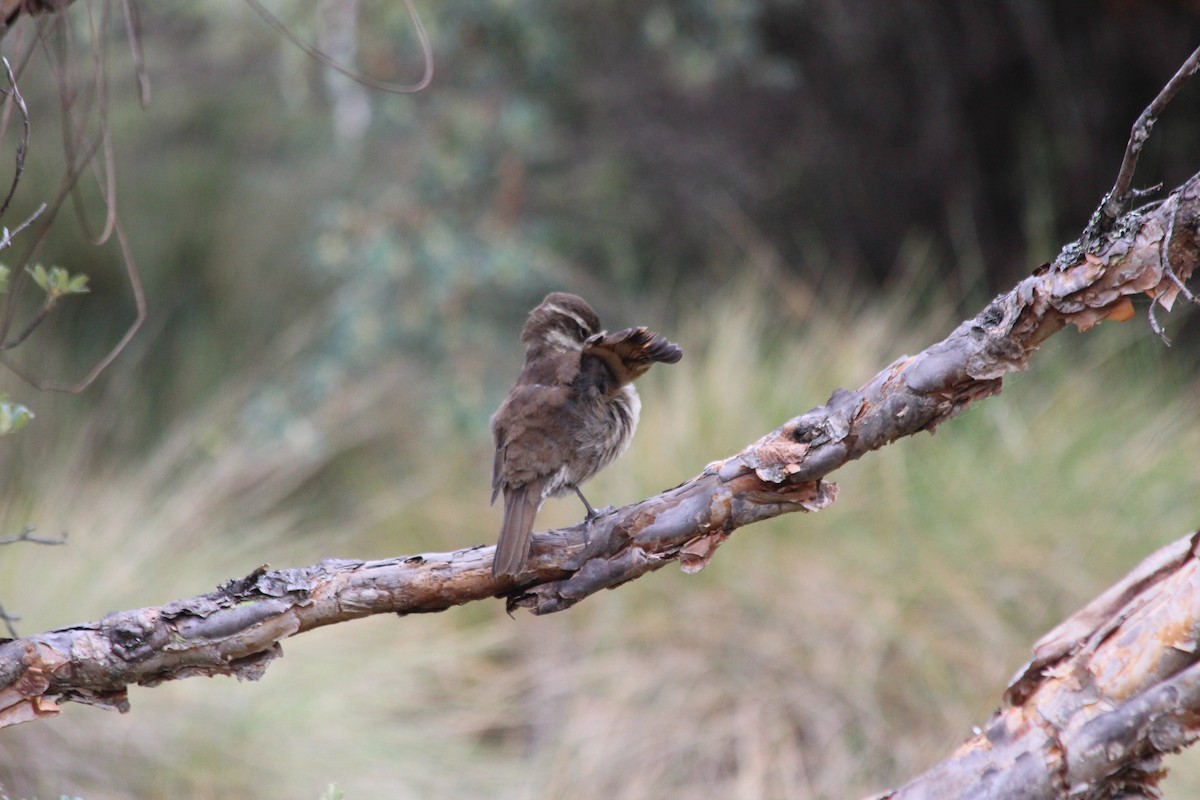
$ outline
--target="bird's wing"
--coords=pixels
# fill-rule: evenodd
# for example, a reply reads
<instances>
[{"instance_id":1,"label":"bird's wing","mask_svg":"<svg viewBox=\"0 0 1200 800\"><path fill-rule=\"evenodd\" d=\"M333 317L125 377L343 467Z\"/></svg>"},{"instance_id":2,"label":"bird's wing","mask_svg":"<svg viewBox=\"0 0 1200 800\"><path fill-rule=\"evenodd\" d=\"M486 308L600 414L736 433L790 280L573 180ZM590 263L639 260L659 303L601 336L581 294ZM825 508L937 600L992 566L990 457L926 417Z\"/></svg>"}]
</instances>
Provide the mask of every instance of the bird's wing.
<instances>
[{"instance_id":1,"label":"bird's wing","mask_svg":"<svg viewBox=\"0 0 1200 800\"><path fill-rule=\"evenodd\" d=\"M492 491L490 505L494 503L502 487L502 470L505 453L505 447L501 445L497 442L494 453L492 483Z\"/></svg>"},{"instance_id":2,"label":"bird's wing","mask_svg":"<svg viewBox=\"0 0 1200 800\"><path fill-rule=\"evenodd\" d=\"M569 389L564 386L549 386L541 384L528 384L514 389L492 418L492 427L496 450L493 466L493 501L502 488L522 485L538 479L547 478L560 468L564 459L561 454L562 443L570 439L562 412L568 400Z\"/></svg>"},{"instance_id":3,"label":"bird's wing","mask_svg":"<svg viewBox=\"0 0 1200 800\"><path fill-rule=\"evenodd\" d=\"M598 334L588 339L583 351L583 358L593 357L601 359L613 373L619 386L636 379L646 372L654 362L675 363L681 359L682 351L679 346L644 327L634 327L615 332Z\"/></svg>"}]
</instances>

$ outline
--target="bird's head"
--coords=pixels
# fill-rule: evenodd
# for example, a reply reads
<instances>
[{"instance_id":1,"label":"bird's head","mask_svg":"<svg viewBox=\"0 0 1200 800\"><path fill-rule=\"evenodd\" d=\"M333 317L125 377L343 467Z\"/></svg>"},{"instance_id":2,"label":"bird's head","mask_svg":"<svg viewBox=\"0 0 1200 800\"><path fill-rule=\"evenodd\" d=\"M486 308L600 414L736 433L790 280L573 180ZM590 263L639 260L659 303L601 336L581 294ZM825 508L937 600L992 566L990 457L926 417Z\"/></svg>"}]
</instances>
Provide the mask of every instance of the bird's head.
<instances>
[{"instance_id":1,"label":"bird's head","mask_svg":"<svg viewBox=\"0 0 1200 800\"><path fill-rule=\"evenodd\" d=\"M548 349L561 352L581 351L588 339L601 331L599 318L587 302L574 294L556 292L548 295L530 314L522 330L521 338L528 350Z\"/></svg>"}]
</instances>

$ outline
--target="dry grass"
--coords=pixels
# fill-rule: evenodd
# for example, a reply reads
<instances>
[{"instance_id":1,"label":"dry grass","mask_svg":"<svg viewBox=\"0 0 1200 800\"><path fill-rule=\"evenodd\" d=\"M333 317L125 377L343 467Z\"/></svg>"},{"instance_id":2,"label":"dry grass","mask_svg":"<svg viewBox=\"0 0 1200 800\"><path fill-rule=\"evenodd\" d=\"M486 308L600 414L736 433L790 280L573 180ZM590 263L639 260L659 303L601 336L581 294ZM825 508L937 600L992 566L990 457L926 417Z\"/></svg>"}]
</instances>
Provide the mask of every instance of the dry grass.
<instances>
[{"instance_id":1,"label":"dry grass","mask_svg":"<svg viewBox=\"0 0 1200 800\"><path fill-rule=\"evenodd\" d=\"M859 796L898 783L944 755L988 715L1033 639L1159 545L1194 527L1200 429L1194 398L1144 331L1132 325L1056 340L1005 391L929 436L900 442L839 472L842 499L822 515L794 515L737 532L705 572L688 577L671 568L549 618L506 617L498 602L408 619L374 619L299 636L256 685L194 679L132 692L133 712L122 717L72 705L57 719L0 734L0 783L9 796L318 798L332 782L349 798L835 798ZM188 413L166 439L138 458L109 459L94 450L108 438L82 425L72 442L37 453L36 439L20 444L25 462L0 520L10 530L32 517L47 531L70 530L71 547L0 550L0 598L26 615L26 632L200 592L267 561L282 567L331 556L358 557L460 547L491 539L499 517L487 505L487 436L398 421L395 408L417 396L394 383L344 386L308 418L313 425L266 446L238 434L239 398L256 380L251 375ZM778 317L768 304L746 295L737 303L713 301L671 331L688 353L683 363L646 377L642 428L630 454L591 485L594 502L627 503L686 478L845 385L857 385L893 358L945 334L954 320L921 312L903 298L883 307L839 301L801 324ZM1176 757L1168 797L1194 797L1200 790L1195 756ZM547 508L544 524L574 521L578 509L567 500Z\"/></svg>"}]
</instances>

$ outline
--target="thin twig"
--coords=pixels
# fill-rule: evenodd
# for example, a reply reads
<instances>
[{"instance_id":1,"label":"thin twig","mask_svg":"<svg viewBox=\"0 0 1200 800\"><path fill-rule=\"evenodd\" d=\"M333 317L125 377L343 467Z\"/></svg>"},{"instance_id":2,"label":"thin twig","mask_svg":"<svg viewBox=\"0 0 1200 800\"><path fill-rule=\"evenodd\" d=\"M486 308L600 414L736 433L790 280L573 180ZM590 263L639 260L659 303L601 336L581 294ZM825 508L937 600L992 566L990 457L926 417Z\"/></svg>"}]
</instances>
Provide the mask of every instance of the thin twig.
<instances>
[{"instance_id":1,"label":"thin twig","mask_svg":"<svg viewBox=\"0 0 1200 800\"><path fill-rule=\"evenodd\" d=\"M4 623L5 627L11 638L15 639L19 638L19 634L12 623L21 620L20 615L12 615L7 612L2 603L0 603L0 620Z\"/></svg>"},{"instance_id":2,"label":"thin twig","mask_svg":"<svg viewBox=\"0 0 1200 800\"><path fill-rule=\"evenodd\" d=\"M142 45L142 39L140 13L136 4L133 0L122 0L127 36L129 42L134 71L137 83L139 100L143 109L147 108L151 101L151 86L148 71L146 67Z\"/></svg>"},{"instance_id":3,"label":"thin twig","mask_svg":"<svg viewBox=\"0 0 1200 800\"><path fill-rule=\"evenodd\" d=\"M108 117L107 71L107 38L101 33L109 27L110 6L104 4L99 25L88 7L88 18L92 50L92 90L87 96L88 102L78 117L78 137L81 142L87 138L87 122L91 115L92 100L95 101L96 119L98 130L96 135L101 159L87 158L87 166L95 179L105 212L102 228L99 233L93 233L78 185L72 190L71 199L77 220L86 237L92 244L99 245L106 243L113 233L117 212L115 170L115 157Z\"/></svg>"},{"instance_id":4,"label":"thin twig","mask_svg":"<svg viewBox=\"0 0 1200 800\"><path fill-rule=\"evenodd\" d=\"M15 162L15 171L8 192L0 206L0 217L6 212L14 196L23 173L24 165L30 134L30 121L28 109L25 100L20 92L11 66L7 58L0 58L10 87L8 90L0 89L0 93L12 98L13 103L17 106L22 116L23 130L22 136L16 147Z\"/></svg>"},{"instance_id":5,"label":"thin twig","mask_svg":"<svg viewBox=\"0 0 1200 800\"><path fill-rule=\"evenodd\" d=\"M46 299L35 316L17 336L11 340L0 342L0 350L9 350L21 345L36 329L57 305L56 298L53 294L48 294Z\"/></svg>"},{"instance_id":6,"label":"thin twig","mask_svg":"<svg viewBox=\"0 0 1200 800\"><path fill-rule=\"evenodd\" d=\"M54 220L67 194L82 173L82 166L76 165L70 157L70 144L68 140L67 144L69 170L57 197L50 205L32 243L26 248L11 272L12 282L3 301L3 309L0 313L0 341L6 339L16 316L16 304L28 275L24 268L47 238ZM64 15L53 14L38 20L36 42L49 55L46 44L48 37L63 27ZM59 83L59 98L70 96L70 87L65 85L61 77L61 71L51 58L51 69ZM26 51L16 73L22 74L35 50L32 44ZM0 358L0 363L19 375L19 371L14 369ZM47 207L44 203L35 216L40 216ZM66 128L64 124L64 138Z\"/></svg>"},{"instance_id":7,"label":"thin twig","mask_svg":"<svg viewBox=\"0 0 1200 800\"><path fill-rule=\"evenodd\" d=\"M0 237L0 250L6 249L12 245L12 238L30 226L45 210L47 206L44 202L19 225L15 229L11 230L4 228L3 233Z\"/></svg>"},{"instance_id":8,"label":"thin twig","mask_svg":"<svg viewBox=\"0 0 1200 800\"><path fill-rule=\"evenodd\" d=\"M1152 330L1165 346L1170 347L1171 341L1156 318L1155 313L1156 300L1151 300L1148 309L1148 321Z\"/></svg>"},{"instance_id":9,"label":"thin twig","mask_svg":"<svg viewBox=\"0 0 1200 800\"><path fill-rule=\"evenodd\" d=\"M1109 231L1116 220L1128 207L1135 194L1130 189L1142 147L1147 140L1157 119L1183 86L1200 68L1200 48L1196 48L1188 58L1134 123L1115 182L1089 223L1084 235L1085 242Z\"/></svg>"},{"instance_id":10,"label":"thin twig","mask_svg":"<svg viewBox=\"0 0 1200 800\"><path fill-rule=\"evenodd\" d=\"M41 380L18 367L6 358L0 355L0 363L26 382L40 390L65 392L75 394L83 391L91 385L96 379L117 357L127 346L145 321L147 314L147 304L139 272L121 222L117 217L114 230L125 262L126 273L135 302L136 316L121 338L106 355L99 360L81 380L73 384L57 381Z\"/></svg>"},{"instance_id":11,"label":"thin twig","mask_svg":"<svg viewBox=\"0 0 1200 800\"><path fill-rule=\"evenodd\" d=\"M0 539L0 545L5 545L23 542L49 546L58 546L67 544L67 534L64 532L61 538L55 539L46 538L33 535L37 528L32 524L26 524L16 536Z\"/></svg>"},{"instance_id":12,"label":"thin twig","mask_svg":"<svg viewBox=\"0 0 1200 800\"><path fill-rule=\"evenodd\" d=\"M403 0L418 37L424 61L424 71L420 80L413 84L400 84L376 80L341 65L315 47L302 41L276 16L267 9L257 0L244 0L270 26L309 57L358 83L370 88L394 94L414 94L422 91L430 85L434 72L434 62L431 44L427 33L412 0Z\"/></svg>"},{"instance_id":13,"label":"thin twig","mask_svg":"<svg viewBox=\"0 0 1200 800\"><path fill-rule=\"evenodd\" d=\"M1171 265L1170 246L1174 238L1176 220L1178 216L1177 206L1170 217L1166 234L1163 239L1160 248L1160 260L1164 273L1186 299L1190 302L1197 303L1197 298L1187 287L1185 283L1176 275Z\"/></svg>"},{"instance_id":14,"label":"thin twig","mask_svg":"<svg viewBox=\"0 0 1200 800\"><path fill-rule=\"evenodd\" d=\"M84 172L89 169L92 159L103 147L110 184L113 172L106 120L102 119L103 134L93 138L87 135L86 127L79 121L88 119L91 101L105 92L99 78L95 92L80 96L67 80L63 66L54 58L48 43L52 34L59 34L64 49L70 49L70 35L63 31L62 15L54 15L39 25L39 42L50 58L53 73L58 83L64 116L68 123L64 127L64 144L67 157L68 169L57 196L50 205L31 246L27 249L14 273L14 283L5 299L5 311L0 317L0 341L4 340L12 323L14 303L26 274L22 268L44 243L59 212L68 197L72 197L75 189ZM7 356L0 355L0 363L29 384L41 390L77 393L89 387L127 346L146 319L147 306L139 272L119 218L113 214L115 203L112 193L104 192L109 209L101 239L114 232L123 258L127 279L135 302L136 316L120 339L106 355L96 362L82 379L74 383L41 379L12 362ZM105 183L99 172L94 172L98 183ZM97 54L98 64L104 64L103 58Z\"/></svg>"}]
</instances>

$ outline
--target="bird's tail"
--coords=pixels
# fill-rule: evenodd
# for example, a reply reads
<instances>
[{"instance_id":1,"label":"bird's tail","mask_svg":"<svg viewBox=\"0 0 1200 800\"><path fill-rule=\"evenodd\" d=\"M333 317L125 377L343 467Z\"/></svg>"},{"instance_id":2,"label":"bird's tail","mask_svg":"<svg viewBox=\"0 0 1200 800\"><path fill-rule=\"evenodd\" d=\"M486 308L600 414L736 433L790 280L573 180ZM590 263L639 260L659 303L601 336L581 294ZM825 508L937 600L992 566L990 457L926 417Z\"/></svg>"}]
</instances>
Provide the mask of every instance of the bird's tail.
<instances>
[{"instance_id":1,"label":"bird's tail","mask_svg":"<svg viewBox=\"0 0 1200 800\"><path fill-rule=\"evenodd\" d=\"M516 487L505 487L505 511L494 559L492 573L495 578L515 575L520 572L528 558L534 521L542 502L540 483L536 482Z\"/></svg>"}]
</instances>

